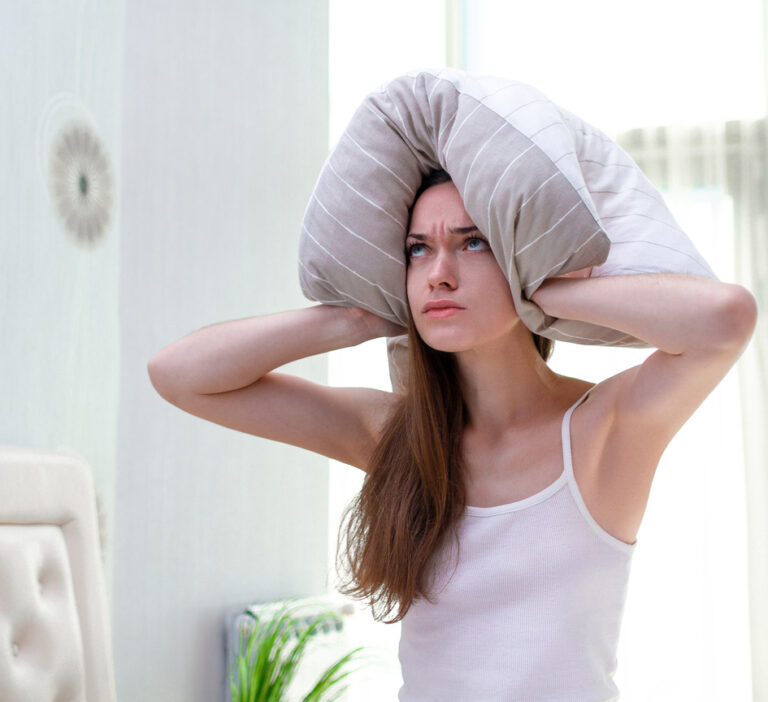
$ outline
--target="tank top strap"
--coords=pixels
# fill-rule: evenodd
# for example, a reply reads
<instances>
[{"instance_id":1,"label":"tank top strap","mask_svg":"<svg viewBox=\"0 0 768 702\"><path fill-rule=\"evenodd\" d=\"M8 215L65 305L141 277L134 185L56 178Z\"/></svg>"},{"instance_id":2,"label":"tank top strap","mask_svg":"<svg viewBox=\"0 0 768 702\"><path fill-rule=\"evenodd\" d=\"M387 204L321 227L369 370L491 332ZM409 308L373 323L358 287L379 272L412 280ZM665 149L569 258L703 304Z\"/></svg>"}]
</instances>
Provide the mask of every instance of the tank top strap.
<instances>
[{"instance_id":1,"label":"tank top strap","mask_svg":"<svg viewBox=\"0 0 768 702\"><path fill-rule=\"evenodd\" d=\"M573 473L572 456L570 434L570 421L572 413L576 408L588 395L594 388L596 384L591 387L564 413L561 429L561 440L563 456L564 473L570 481L574 479Z\"/></svg>"}]
</instances>

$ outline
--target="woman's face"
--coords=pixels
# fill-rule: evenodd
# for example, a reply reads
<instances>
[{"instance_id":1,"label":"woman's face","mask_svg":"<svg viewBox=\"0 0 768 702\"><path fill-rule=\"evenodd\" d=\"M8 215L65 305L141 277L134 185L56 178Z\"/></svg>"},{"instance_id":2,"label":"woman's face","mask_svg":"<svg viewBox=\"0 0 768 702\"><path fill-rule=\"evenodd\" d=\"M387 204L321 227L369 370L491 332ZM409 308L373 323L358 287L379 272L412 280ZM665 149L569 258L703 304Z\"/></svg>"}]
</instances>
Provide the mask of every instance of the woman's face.
<instances>
[{"instance_id":1,"label":"woman's face","mask_svg":"<svg viewBox=\"0 0 768 702\"><path fill-rule=\"evenodd\" d=\"M477 230L465 209L457 188L451 181L427 188L415 203L405 244L407 257L406 286L409 305L415 327L426 344L438 350L454 352L467 350L496 340L508 334L519 323L508 281L496 260L484 235ZM433 301L448 301L454 306L444 310L427 310L424 306Z\"/></svg>"}]
</instances>

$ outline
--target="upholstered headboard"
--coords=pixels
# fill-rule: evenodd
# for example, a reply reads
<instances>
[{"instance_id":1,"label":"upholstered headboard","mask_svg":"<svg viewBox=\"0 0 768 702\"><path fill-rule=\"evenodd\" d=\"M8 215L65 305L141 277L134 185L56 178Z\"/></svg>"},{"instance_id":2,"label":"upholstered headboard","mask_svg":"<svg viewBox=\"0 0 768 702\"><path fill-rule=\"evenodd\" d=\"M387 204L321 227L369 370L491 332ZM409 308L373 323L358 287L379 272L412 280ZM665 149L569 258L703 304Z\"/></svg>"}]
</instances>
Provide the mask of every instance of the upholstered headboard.
<instances>
[{"instance_id":1,"label":"upholstered headboard","mask_svg":"<svg viewBox=\"0 0 768 702\"><path fill-rule=\"evenodd\" d=\"M82 458L61 452L36 450L11 446L0 446L0 643L0 700L7 702L65 701L70 702L115 702L113 663L109 620L99 541L96 504L90 467Z\"/></svg>"}]
</instances>

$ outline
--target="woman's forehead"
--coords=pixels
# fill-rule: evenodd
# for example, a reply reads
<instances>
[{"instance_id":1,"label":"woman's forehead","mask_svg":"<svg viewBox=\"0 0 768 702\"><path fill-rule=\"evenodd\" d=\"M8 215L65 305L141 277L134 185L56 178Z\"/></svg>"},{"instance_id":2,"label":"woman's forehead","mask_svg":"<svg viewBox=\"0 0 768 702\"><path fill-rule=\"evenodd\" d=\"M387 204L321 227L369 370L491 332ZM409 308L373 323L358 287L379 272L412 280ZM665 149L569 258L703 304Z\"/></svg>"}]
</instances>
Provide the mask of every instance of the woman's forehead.
<instances>
[{"instance_id":1,"label":"woman's forehead","mask_svg":"<svg viewBox=\"0 0 768 702\"><path fill-rule=\"evenodd\" d=\"M480 231L474 224L471 223L465 226L448 227L445 231L449 234L462 236ZM411 238L417 240L423 240L431 238L431 234L423 232L416 232L411 227L411 231L406 234L406 238Z\"/></svg>"},{"instance_id":2,"label":"woman's forehead","mask_svg":"<svg viewBox=\"0 0 768 702\"><path fill-rule=\"evenodd\" d=\"M474 224L466 211L458 191L451 181L428 188L418 199L414 205L411 217L409 232L423 232L439 225L444 224L452 228L457 228L474 226Z\"/></svg>"}]
</instances>

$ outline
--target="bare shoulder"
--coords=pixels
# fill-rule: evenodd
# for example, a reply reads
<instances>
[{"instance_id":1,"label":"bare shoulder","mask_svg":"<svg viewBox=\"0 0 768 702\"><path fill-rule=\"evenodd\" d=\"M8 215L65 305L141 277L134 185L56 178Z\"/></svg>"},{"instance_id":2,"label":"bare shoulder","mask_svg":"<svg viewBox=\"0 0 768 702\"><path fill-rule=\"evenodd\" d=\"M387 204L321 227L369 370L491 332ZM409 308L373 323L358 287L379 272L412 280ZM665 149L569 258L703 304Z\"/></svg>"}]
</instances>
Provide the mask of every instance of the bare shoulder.
<instances>
[{"instance_id":1,"label":"bare shoulder","mask_svg":"<svg viewBox=\"0 0 768 702\"><path fill-rule=\"evenodd\" d=\"M580 487L587 505L596 521L610 533L628 543L634 541L645 511L658 464L669 443L738 360L752 332L721 339L707 348L693 349L680 354L672 354L656 349L643 363L623 371L596 384L586 400L574 413L572 419L574 471L581 470Z\"/></svg>"}]
</instances>

